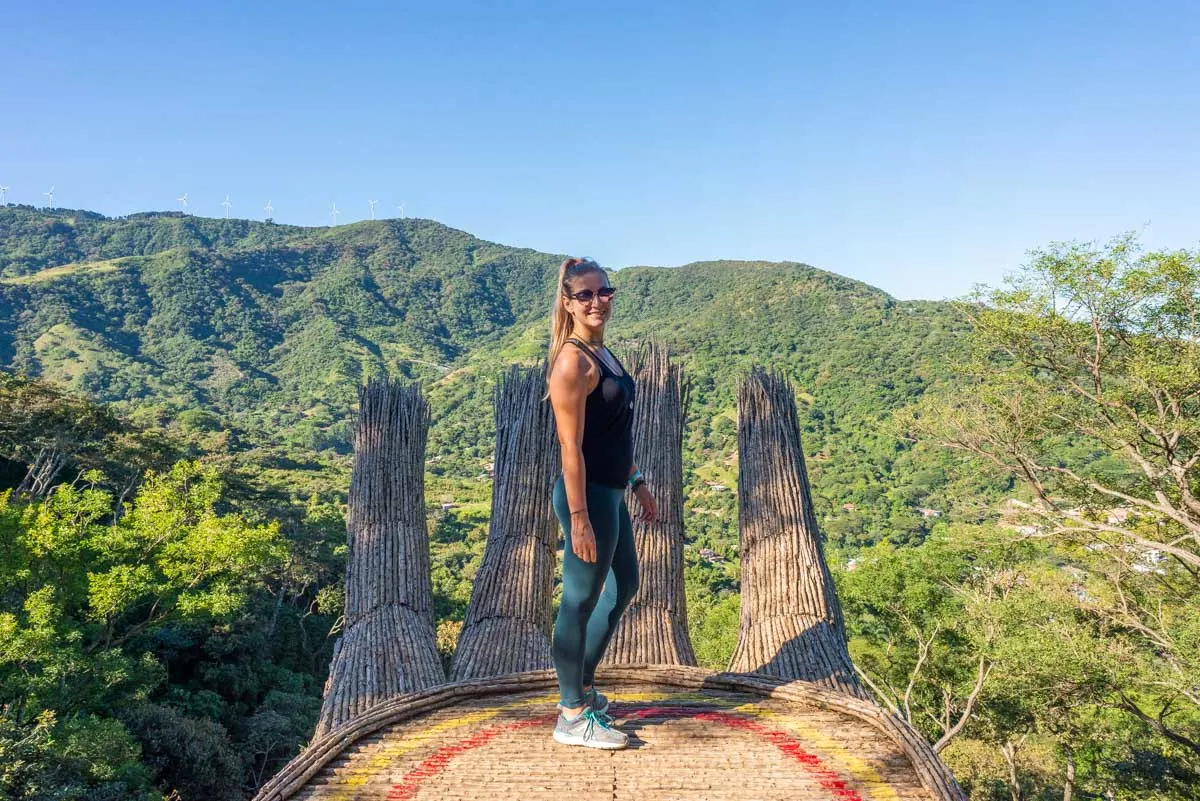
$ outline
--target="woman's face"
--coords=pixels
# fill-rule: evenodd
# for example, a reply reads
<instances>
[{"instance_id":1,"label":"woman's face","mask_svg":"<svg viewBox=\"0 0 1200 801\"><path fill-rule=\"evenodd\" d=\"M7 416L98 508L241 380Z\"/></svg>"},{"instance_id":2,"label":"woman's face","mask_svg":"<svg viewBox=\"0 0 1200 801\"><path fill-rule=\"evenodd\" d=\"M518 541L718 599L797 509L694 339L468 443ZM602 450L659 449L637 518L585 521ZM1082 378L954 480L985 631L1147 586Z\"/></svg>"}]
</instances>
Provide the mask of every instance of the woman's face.
<instances>
[{"instance_id":1,"label":"woman's face","mask_svg":"<svg viewBox=\"0 0 1200 801\"><path fill-rule=\"evenodd\" d=\"M593 271L571 279L567 283L573 297L563 299L567 309L574 319L576 327L585 327L589 329L600 329L612 315L612 298L603 298L597 293L601 288L609 286L607 274L600 271ZM593 294L590 302L584 302L573 296L588 289Z\"/></svg>"}]
</instances>

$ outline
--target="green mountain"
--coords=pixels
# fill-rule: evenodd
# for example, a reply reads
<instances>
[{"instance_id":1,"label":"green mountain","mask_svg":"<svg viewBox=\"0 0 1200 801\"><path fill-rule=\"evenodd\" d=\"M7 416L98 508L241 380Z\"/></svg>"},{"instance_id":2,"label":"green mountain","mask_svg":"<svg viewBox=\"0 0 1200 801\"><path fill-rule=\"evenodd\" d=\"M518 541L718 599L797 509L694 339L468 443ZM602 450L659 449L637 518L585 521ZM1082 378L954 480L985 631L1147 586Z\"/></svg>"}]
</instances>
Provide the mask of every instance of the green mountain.
<instances>
[{"instance_id":1,"label":"green mountain","mask_svg":"<svg viewBox=\"0 0 1200 801\"><path fill-rule=\"evenodd\" d=\"M160 419L196 419L199 409L236 436L222 446L276 472L274 484L295 489L343 488L356 386L367 376L382 371L420 381L427 387L434 416L430 442L431 490L458 501L484 504L491 447L490 393L498 368L513 361L533 362L544 355L548 313L560 256L498 245L428 220L404 219L315 228L165 214L140 214L114 220L89 212L0 207L0 367L52 380L124 409L154 409ZM902 542L922 537L932 521L921 508L947 509L955 496L982 489L960 487L945 453L914 452L889 419L935 383L955 380L948 372L964 323L947 303L899 301L862 283L799 263L703 262L672 268L630 267L611 275L619 294L609 339L617 353L652 336L675 347L695 385L686 457L691 538L725 553L736 549L736 515L731 487L736 476L734 386L739 373L753 363L778 366L793 378L806 420L806 446L821 514L834 544L850 546L889 537Z\"/></svg>"}]
</instances>

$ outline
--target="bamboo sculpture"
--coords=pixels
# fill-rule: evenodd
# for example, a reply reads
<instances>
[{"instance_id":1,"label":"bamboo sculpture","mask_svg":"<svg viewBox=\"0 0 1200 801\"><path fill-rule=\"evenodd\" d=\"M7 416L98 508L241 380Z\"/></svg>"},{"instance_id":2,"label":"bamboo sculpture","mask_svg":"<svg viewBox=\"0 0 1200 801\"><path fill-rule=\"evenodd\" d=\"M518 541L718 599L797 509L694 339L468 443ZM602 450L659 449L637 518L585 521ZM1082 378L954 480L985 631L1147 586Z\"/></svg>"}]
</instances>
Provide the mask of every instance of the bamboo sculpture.
<instances>
[{"instance_id":1,"label":"bamboo sculpture","mask_svg":"<svg viewBox=\"0 0 1200 801\"><path fill-rule=\"evenodd\" d=\"M446 678L437 652L433 623L429 547L424 508L424 457L429 424L429 409L418 388L378 378L359 388L359 414L356 428L347 525L349 551L346 576L345 631L335 647L316 736L320 736L360 716L369 709L396 696L442 684Z\"/></svg>"},{"instance_id":2,"label":"bamboo sculpture","mask_svg":"<svg viewBox=\"0 0 1200 801\"><path fill-rule=\"evenodd\" d=\"M653 524L634 520L634 533L640 571L640 587L616 628L602 663L606 665L647 663L658 664L697 665L687 626L683 565L683 492L682 443L690 388L679 365L671 364L666 346L650 342L645 351L634 354L630 369L637 385L634 427L635 462L646 477L658 505L658 518ZM632 511L638 507L631 494L627 500Z\"/></svg>"},{"instance_id":3,"label":"bamboo sculpture","mask_svg":"<svg viewBox=\"0 0 1200 801\"><path fill-rule=\"evenodd\" d=\"M551 508L551 492L559 466L559 450L550 403L542 400L545 384L545 369L513 367L497 386L493 398L496 433L493 492L488 536L482 565L476 577L464 623L451 667L451 680L459 681L551 667L551 600L556 559L557 523Z\"/></svg>"},{"instance_id":4,"label":"bamboo sculpture","mask_svg":"<svg viewBox=\"0 0 1200 801\"><path fill-rule=\"evenodd\" d=\"M755 672L790 679L802 679L870 701L870 697L858 682L848 653L844 624L836 591L820 547L821 536L814 514L792 390L783 375L755 366L738 389L738 432L739 466L738 492L742 579L741 614L738 641L728 669L737 672Z\"/></svg>"},{"instance_id":5,"label":"bamboo sculpture","mask_svg":"<svg viewBox=\"0 0 1200 801\"><path fill-rule=\"evenodd\" d=\"M321 717L313 742L260 790L256 801L344 798L348 794L414 797L406 791L442 774L421 798L559 797L561 776L587 769L579 750L543 747L555 714L547 700L558 682L550 658L550 600L557 526L548 502L559 459L550 406L541 401L541 371L512 368L493 395L497 434L492 518L487 545L452 668L455 683L444 683L433 637L427 536L421 499L428 411L418 390L378 381L361 390L350 503L345 636L337 644ZM660 522L635 526L642 584L613 639L599 679L627 715L661 703L658 694L690 693L686 706L714 714L759 695L771 719L768 742L776 743L777 719L792 720L815 735L837 720L838 742L857 755L874 793L939 801L966 801L966 795L923 737L903 720L875 704L858 684L847 651L841 611L820 547L792 392L782 376L755 368L739 388L739 525L742 550L742 618L729 674L696 668L687 632L682 575L682 431L689 392L680 370L657 345L630 360L640 388L635 413L635 457L659 498ZM748 797L747 769L756 742L743 728L713 727L698 739L694 727L673 727L667 716L643 731L652 748L632 749L611 786L639 797L679 797L681 792L658 781L694 788L693 775L678 768L695 760L718 763L728 780L699 797ZM825 779L833 795L854 795L849 784L801 750L804 787ZM737 716L749 726L759 725L750 712Z\"/></svg>"}]
</instances>

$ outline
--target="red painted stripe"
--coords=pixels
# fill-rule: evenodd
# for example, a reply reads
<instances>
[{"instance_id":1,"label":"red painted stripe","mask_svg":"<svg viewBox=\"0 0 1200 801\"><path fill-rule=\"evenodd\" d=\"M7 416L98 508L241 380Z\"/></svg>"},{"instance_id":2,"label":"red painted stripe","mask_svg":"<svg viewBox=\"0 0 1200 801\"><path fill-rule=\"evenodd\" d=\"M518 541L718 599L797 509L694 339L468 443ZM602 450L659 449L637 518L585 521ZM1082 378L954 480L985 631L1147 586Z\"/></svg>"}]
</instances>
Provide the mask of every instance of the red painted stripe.
<instances>
[{"instance_id":1,"label":"red painted stripe","mask_svg":"<svg viewBox=\"0 0 1200 801\"><path fill-rule=\"evenodd\" d=\"M551 724L557 719L557 713L542 715L513 722L489 727L481 730L455 743L445 745L440 747L405 776L401 782L392 786L387 796L387 801L404 801L413 797L425 781L443 770L453 758L464 752L483 745L503 733L519 730L530 726Z\"/></svg>"},{"instance_id":2,"label":"red painted stripe","mask_svg":"<svg viewBox=\"0 0 1200 801\"><path fill-rule=\"evenodd\" d=\"M718 723L756 734L772 743L784 753L796 760L817 780L820 785L840 801L863 801L860 795L837 772L825 767L818 756L807 751L798 740L785 732L773 729L760 722L748 717L718 711L680 707L648 707L629 711L625 718L658 717L689 718Z\"/></svg>"},{"instance_id":3,"label":"red painted stripe","mask_svg":"<svg viewBox=\"0 0 1200 801\"><path fill-rule=\"evenodd\" d=\"M724 725L756 734L770 742L797 762L839 801L863 801L860 795L836 772L824 766L818 756L805 750L799 741L787 733L769 727L748 717L701 708L658 706L629 709L623 717L627 719L638 719L650 717L690 718ZM457 742L441 746L404 776L401 782L391 786L386 801L406 801L414 796L424 782L441 772L457 755L485 744L501 734L537 725L551 724L557 719L557 712L485 728Z\"/></svg>"}]
</instances>

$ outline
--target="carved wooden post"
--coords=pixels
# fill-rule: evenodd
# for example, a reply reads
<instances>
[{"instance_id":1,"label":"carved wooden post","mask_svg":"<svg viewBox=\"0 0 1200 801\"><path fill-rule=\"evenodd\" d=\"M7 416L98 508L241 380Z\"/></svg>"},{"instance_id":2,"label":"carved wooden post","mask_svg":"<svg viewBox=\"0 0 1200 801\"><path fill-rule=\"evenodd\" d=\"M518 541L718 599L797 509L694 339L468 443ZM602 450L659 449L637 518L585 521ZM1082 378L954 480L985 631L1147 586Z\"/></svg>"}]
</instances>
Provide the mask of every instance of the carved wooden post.
<instances>
[{"instance_id":1,"label":"carved wooden post","mask_svg":"<svg viewBox=\"0 0 1200 801\"><path fill-rule=\"evenodd\" d=\"M551 491L560 466L559 447L550 402L541 400L545 389L545 365L540 369L512 367L496 389L493 400L496 434L493 495L487 543L450 670L454 681L553 667L550 639L552 626L551 611L558 525L551 506Z\"/></svg>"},{"instance_id":2,"label":"carved wooden post","mask_svg":"<svg viewBox=\"0 0 1200 801\"><path fill-rule=\"evenodd\" d=\"M424 507L424 460L429 422L428 405L417 387L376 379L359 388L359 406L347 523L349 549L346 576L345 631L336 645L316 735L321 736L387 699L442 683L445 677L437 651L433 622L429 546Z\"/></svg>"},{"instance_id":3,"label":"carved wooden post","mask_svg":"<svg viewBox=\"0 0 1200 801\"><path fill-rule=\"evenodd\" d=\"M646 477L658 505L658 520L649 524L636 521L639 504L630 492L626 501L634 518L634 532L640 571L640 588L619 622L602 661L602 665L647 663L697 665L687 627L683 564L683 491L682 446L689 391L680 366L671 364L666 347L652 342L629 361L637 386L634 429L635 462Z\"/></svg>"},{"instance_id":4,"label":"carved wooden post","mask_svg":"<svg viewBox=\"0 0 1200 801\"><path fill-rule=\"evenodd\" d=\"M741 617L738 642L729 666L729 671L763 673L789 679L801 679L871 701L858 681L848 653L843 618L833 582L820 547L821 536L814 514L792 390L783 375L755 367L738 388L739 485L738 489L741 560Z\"/></svg>"}]
</instances>

